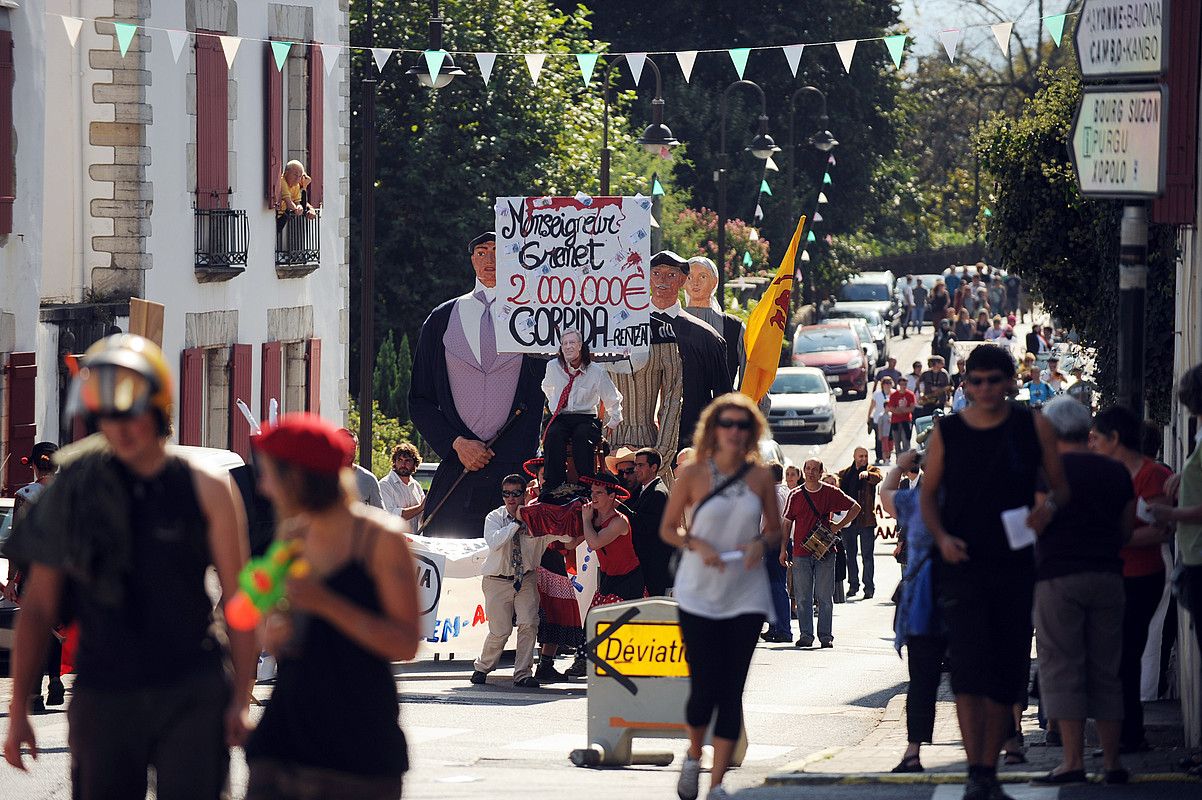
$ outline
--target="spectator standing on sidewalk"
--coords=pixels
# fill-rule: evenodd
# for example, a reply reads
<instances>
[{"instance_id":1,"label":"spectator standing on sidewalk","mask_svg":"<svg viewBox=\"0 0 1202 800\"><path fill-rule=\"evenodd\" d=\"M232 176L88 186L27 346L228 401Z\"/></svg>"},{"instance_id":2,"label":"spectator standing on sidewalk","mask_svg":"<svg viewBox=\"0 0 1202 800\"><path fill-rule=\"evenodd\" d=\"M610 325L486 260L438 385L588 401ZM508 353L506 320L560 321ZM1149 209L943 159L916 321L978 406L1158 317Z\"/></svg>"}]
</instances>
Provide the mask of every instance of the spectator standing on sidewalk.
<instances>
[{"instance_id":1,"label":"spectator standing on sidewalk","mask_svg":"<svg viewBox=\"0 0 1202 800\"><path fill-rule=\"evenodd\" d=\"M249 771L246 800L296 800L313 797L399 798L408 762L406 741L398 723L399 707L391 663L414 658L420 637L415 562L395 518L355 502L344 489L351 443L331 424L312 414L289 414L252 441L258 457L261 491L272 503L283 537L298 542L306 572L289 576L286 589L287 611L270 611L263 626L264 643L280 664L271 698L245 748Z\"/></svg>"},{"instance_id":2,"label":"spectator standing on sidewalk","mask_svg":"<svg viewBox=\"0 0 1202 800\"><path fill-rule=\"evenodd\" d=\"M924 286L921 278L917 278L912 292L913 302L910 318L907 323L914 325L916 334L921 334L922 330L922 326L926 315L929 292Z\"/></svg>"},{"instance_id":3,"label":"spectator standing on sidewalk","mask_svg":"<svg viewBox=\"0 0 1202 800\"><path fill-rule=\"evenodd\" d=\"M886 406L890 414L890 429L894 447L898 454L905 452L910 449L910 440L913 424L913 413L916 403L915 393L908 388L908 377L903 377L898 379L897 389L889 397Z\"/></svg>"},{"instance_id":4,"label":"spectator standing on sidewalk","mask_svg":"<svg viewBox=\"0 0 1202 800\"><path fill-rule=\"evenodd\" d=\"M402 530L407 533L416 532L419 516L425 509L424 493L419 482L413 477L420 463L420 454L416 447L407 440L394 446L391 455L392 468L386 476L378 482L383 508L403 521Z\"/></svg>"},{"instance_id":5,"label":"spectator standing on sidewalk","mask_svg":"<svg viewBox=\"0 0 1202 800\"><path fill-rule=\"evenodd\" d=\"M868 450L858 446L853 452L853 463L838 473L839 487L844 494L856 500L860 509L859 513L844 529L841 545L846 555L849 588L845 596L849 598L859 593L861 572L857 559L858 552L863 561L862 575L865 600L873 598L875 592L874 577L874 548L877 522L875 514L877 486L883 478L881 471L875 466L870 465Z\"/></svg>"},{"instance_id":6,"label":"spectator standing on sidewalk","mask_svg":"<svg viewBox=\"0 0 1202 800\"><path fill-rule=\"evenodd\" d=\"M1054 430L1072 500L1057 511L1037 540L1034 616L1039 664L1041 705L1049 719L1056 719L1063 743L1062 762L1049 773L1031 781L1039 786L1087 782L1084 766L1084 728L1087 717L1095 720L1103 751L1106 783L1125 784L1129 777L1120 764L1119 744L1123 712L1123 693L1119 675L1122 652L1123 588L1120 549L1130 539L1135 523L1135 493L1130 475L1119 462L1087 450L1091 421L1090 411L1069 397L1057 397L1044 407L1042 416Z\"/></svg>"},{"instance_id":7,"label":"spectator standing on sidewalk","mask_svg":"<svg viewBox=\"0 0 1202 800\"><path fill-rule=\"evenodd\" d=\"M1145 737L1141 694L1142 657L1149 635L1149 628L1163 593L1166 577L1161 545L1172 537L1168 526L1139 522L1126 546L1120 552L1125 602L1122 629L1122 653L1120 673L1123 695L1123 716L1120 753L1136 753L1151 749ZM1139 419L1125 407L1111 407L1100 412L1095 416L1089 438L1090 450L1115 459L1125 467L1133 482L1137 499L1149 505L1166 503L1164 486L1172 473L1168 468L1141 453L1142 426Z\"/></svg>"},{"instance_id":8,"label":"spectator standing on sidewalk","mask_svg":"<svg viewBox=\"0 0 1202 800\"><path fill-rule=\"evenodd\" d=\"M928 440L920 492L923 521L934 536L941 557L935 562L941 603L948 632L952 687L968 763L965 800L996 800L1004 796L996 777L997 760L1008 732L1013 705L1024 700L1029 673L1034 565L1033 546L1011 549L1002 523L1001 512L1028 507L1027 525L1040 533L1060 505L1068 503L1069 495L1053 432L1048 422L1005 399L1016 375L1014 361L1004 348L978 346L967 359L965 383L971 403L959 413L939 418ZM1051 490L1044 501L1035 507L1036 483L1041 466ZM1004 470L1005 481L982 480L980 464L993 464Z\"/></svg>"},{"instance_id":9,"label":"spectator standing on sidewalk","mask_svg":"<svg viewBox=\"0 0 1202 800\"><path fill-rule=\"evenodd\" d=\"M878 456L877 465L888 463L892 455L893 447L891 414L887 406L889 399L893 393L895 379L889 376L879 377L878 388L873 392L871 404L869 410L869 419L873 424L876 436L876 447Z\"/></svg>"},{"instance_id":10,"label":"spectator standing on sidewalk","mask_svg":"<svg viewBox=\"0 0 1202 800\"><path fill-rule=\"evenodd\" d=\"M908 338L908 330L915 306L914 285L914 279L912 275L906 275L901 288L901 297L902 305L901 326L903 339Z\"/></svg>"},{"instance_id":11,"label":"spectator standing on sidewalk","mask_svg":"<svg viewBox=\"0 0 1202 800\"><path fill-rule=\"evenodd\" d=\"M371 471L358 464L355 460L358 456L359 448L358 435L346 428L340 428L340 433L351 442L351 448L347 466L351 469L358 494L357 500L363 503L380 509L384 508L379 481Z\"/></svg>"}]
</instances>

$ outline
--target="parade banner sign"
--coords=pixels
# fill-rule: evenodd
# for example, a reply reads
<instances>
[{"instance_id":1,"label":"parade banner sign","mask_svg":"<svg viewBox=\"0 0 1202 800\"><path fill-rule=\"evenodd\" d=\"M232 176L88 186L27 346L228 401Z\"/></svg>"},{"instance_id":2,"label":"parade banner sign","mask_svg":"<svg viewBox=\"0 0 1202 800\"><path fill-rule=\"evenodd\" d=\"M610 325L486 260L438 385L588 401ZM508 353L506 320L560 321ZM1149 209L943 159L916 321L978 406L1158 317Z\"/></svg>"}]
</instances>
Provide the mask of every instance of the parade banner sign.
<instances>
[{"instance_id":1,"label":"parade banner sign","mask_svg":"<svg viewBox=\"0 0 1202 800\"><path fill-rule=\"evenodd\" d=\"M574 197L498 197L495 206L497 301L493 308L498 352L550 354L558 350L560 331L573 328L581 330L593 353L630 355L649 351L649 283L651 199L646 197L591 197L581 194Z\"/></svg>"}]
</instances>

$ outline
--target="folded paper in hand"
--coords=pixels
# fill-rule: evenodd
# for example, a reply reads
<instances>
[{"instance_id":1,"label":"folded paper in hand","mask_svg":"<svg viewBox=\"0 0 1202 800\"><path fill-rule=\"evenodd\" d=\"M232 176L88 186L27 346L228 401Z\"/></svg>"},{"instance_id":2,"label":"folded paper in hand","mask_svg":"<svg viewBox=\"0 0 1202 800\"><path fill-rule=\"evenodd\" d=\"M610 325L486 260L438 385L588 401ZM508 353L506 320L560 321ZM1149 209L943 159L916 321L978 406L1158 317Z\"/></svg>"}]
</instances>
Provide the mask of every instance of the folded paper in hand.
<instances>
[{"instance_id":1,"label":"folded paper in hand","mask_svg":"<svg viewBox=\"0 0 1202 800\"><path fill-rule=\"evenodd\" d=\"M1036 539L1036 532L1026 524L1026 519L1030 512L1029 507L1020 507L1001 512L1001 518L1010 548L1016 551L1035 544Z\"/></svg>"}]
</instances>

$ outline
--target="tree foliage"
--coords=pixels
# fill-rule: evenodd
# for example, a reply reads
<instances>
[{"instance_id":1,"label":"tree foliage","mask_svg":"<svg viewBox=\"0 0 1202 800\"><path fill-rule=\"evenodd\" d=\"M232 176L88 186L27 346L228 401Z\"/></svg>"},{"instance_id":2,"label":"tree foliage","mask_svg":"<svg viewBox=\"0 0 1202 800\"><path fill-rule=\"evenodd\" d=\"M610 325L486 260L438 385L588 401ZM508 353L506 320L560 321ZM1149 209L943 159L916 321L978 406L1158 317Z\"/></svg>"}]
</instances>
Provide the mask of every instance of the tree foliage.
<instances>
[{"instance_id":1,"label":"tree foliage","mask_svg":"<svg viewBox=\"0 0 1202 800\"><path fill-rule=\"evenodd\" d=\"M412 359L407 335L403 335L399 346L395 345L393 331L389 330L377 351L373 376L373 394L376 401L380 406L382 413L403 423L409 420L408 407L408 394L411 381Z\"/></svg>"}]
</instances>

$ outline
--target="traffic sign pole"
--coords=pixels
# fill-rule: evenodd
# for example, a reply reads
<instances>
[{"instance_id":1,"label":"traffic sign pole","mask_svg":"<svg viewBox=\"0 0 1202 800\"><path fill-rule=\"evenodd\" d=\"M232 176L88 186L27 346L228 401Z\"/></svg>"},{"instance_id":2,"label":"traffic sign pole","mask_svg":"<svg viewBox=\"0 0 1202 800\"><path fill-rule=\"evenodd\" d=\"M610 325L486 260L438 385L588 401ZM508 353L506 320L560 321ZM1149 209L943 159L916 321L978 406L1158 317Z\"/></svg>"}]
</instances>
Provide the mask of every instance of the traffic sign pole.
<instances>
[{"instance_id":1,"label":"traffic sign pole","mask_svg":"<svg viewBox=\"0 0 1202 800\"><path fill-rule=\"evenodd\" d=\"M1142 202L1125 205L1121 223L1119 269L1119 307L1118 396L1120 403L1142 419L1144 414L1144 383L1148 228L1147 207Z\"/></svg>"}]
</instances>

